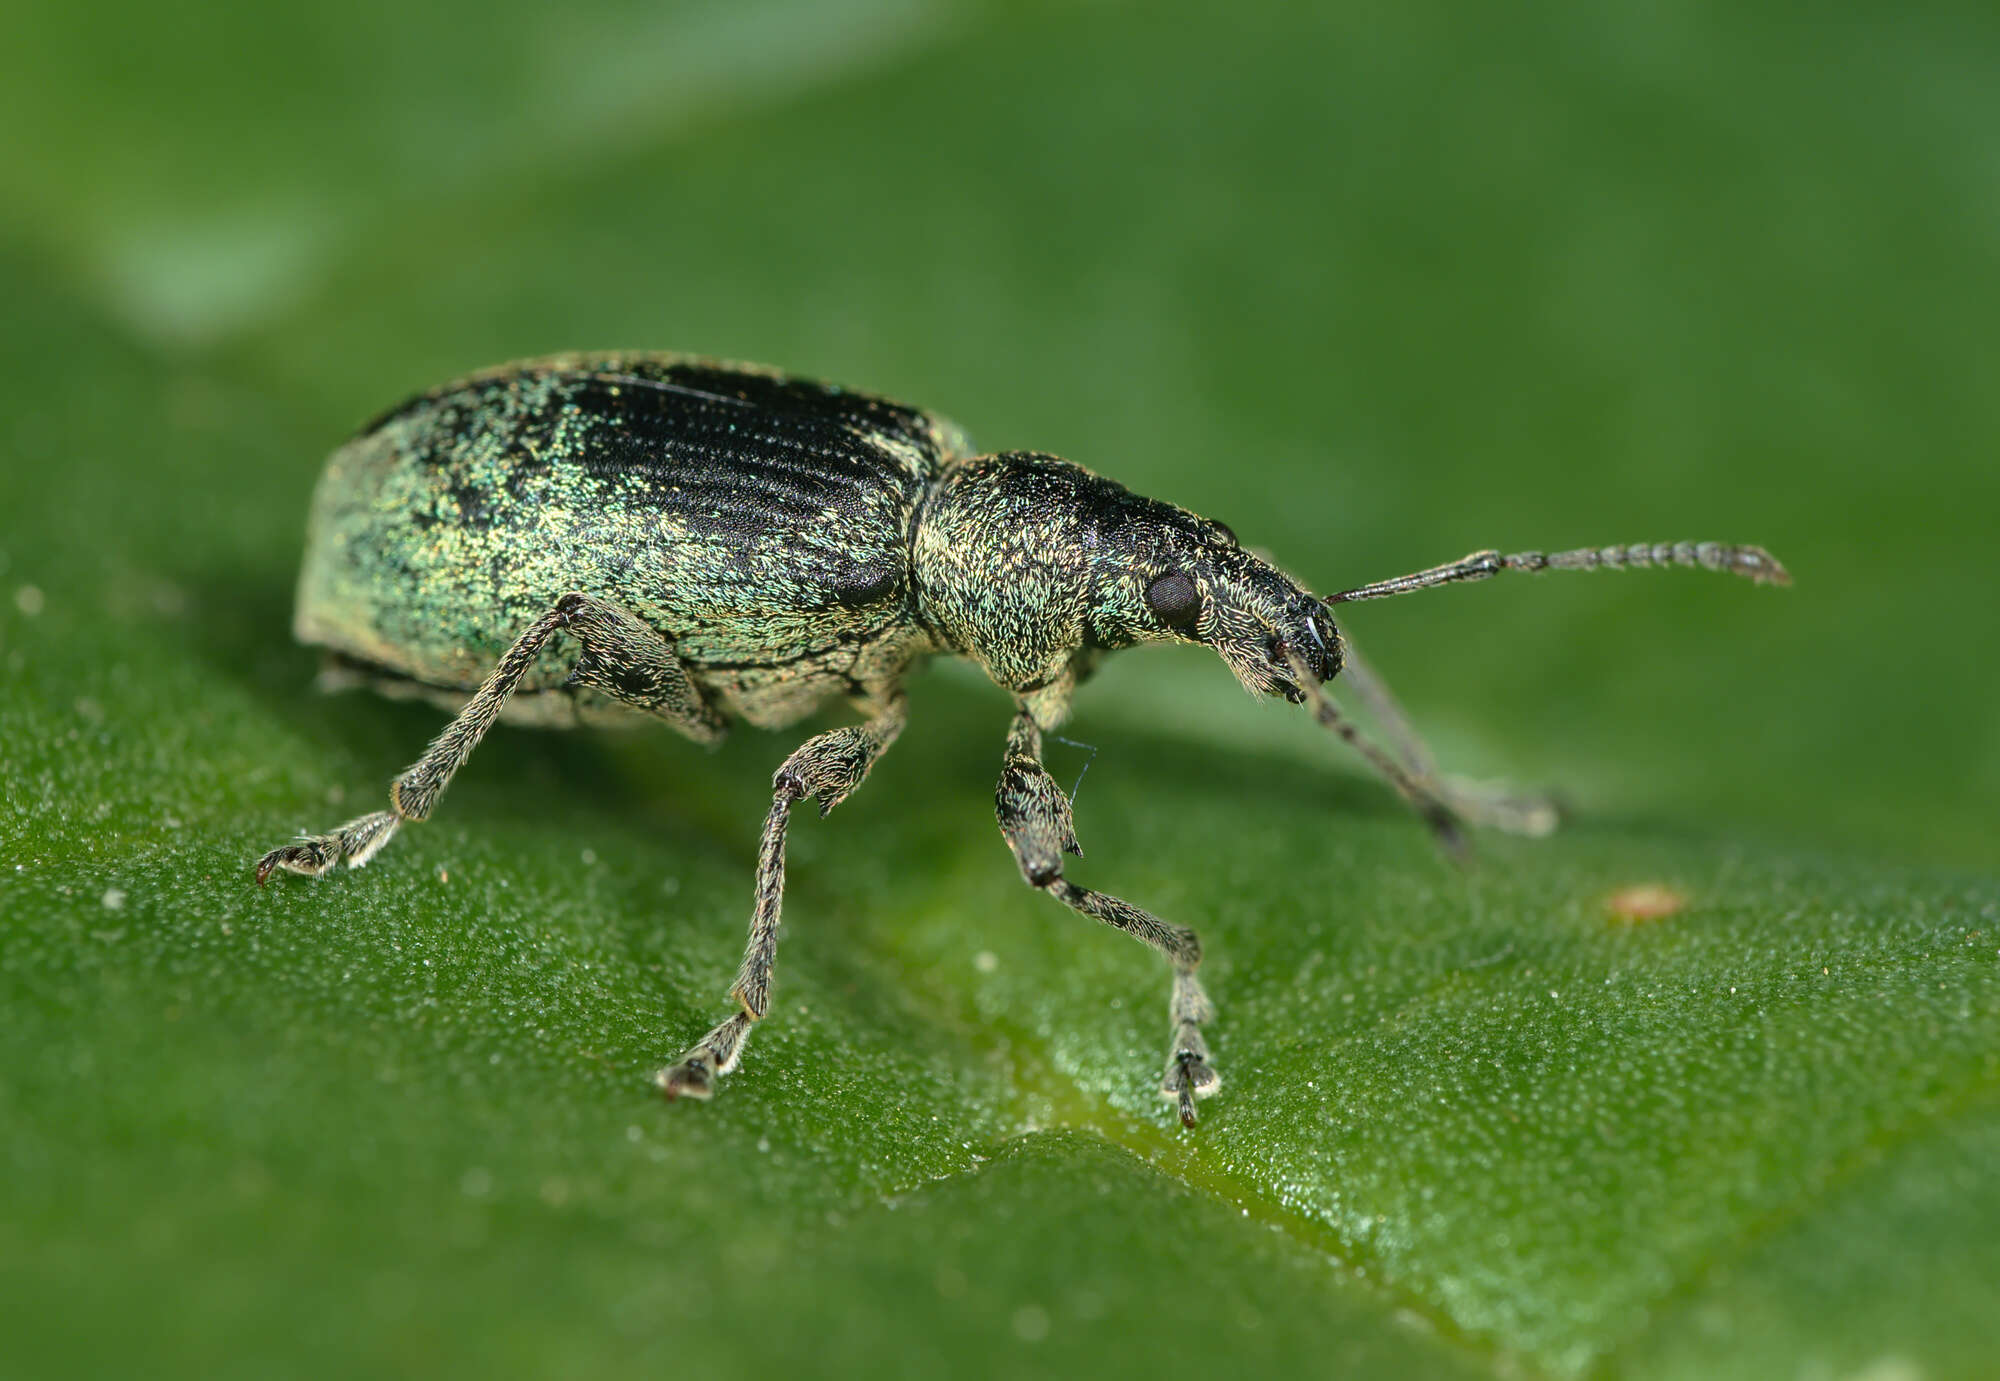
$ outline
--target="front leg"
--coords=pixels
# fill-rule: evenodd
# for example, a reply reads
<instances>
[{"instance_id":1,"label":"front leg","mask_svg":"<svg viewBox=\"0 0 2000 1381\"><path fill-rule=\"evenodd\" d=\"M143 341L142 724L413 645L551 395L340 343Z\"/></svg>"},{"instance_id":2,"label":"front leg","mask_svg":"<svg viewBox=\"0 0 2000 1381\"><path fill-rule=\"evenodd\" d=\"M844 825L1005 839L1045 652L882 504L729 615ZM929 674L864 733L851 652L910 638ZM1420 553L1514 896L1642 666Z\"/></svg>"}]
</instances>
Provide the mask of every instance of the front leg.
<instances>
[{"instance_id":1,"label":"front leg","mask_svg":"<svg viewBox=\"0 0 2000 1381\"><path fill-rule=\"evenodd\" d=\"M860 785L875 761L899 735L906 721L906 701L897 691L870 721L816 735L787 758L773 777L773 798L760 843L752 921L744 957L730 995L741 1009L712 1029L677 1063L659 1073L655 1080L668 1098L710 1098L715 1080L734 1069L751 1025L767 1013L784 889L786 835L792 807L802 799L817 799L822 817Z\"/></svg>"},{"instance_id":2,"label":"front leg","mask_svg":"<svg viewBox=\"0 0 2000 1381\"><path fill-rule=\"evenodd\" d=\"M1543 837L1555 831L1561 822L1560 807L1552 797L1494 782L1481 782L1445 773L1383 679L1362 656L1350 635L1342 633L1344 661L1340 679L1372 714L1408 775L1452 814L1475 825L1531 837Z\"/></svg>"},{"instance_id":3,"label":"front leg","mask_svg":"<svg viewBox=\"0 0 2000 1381\"><path fill-rule=\"evenodd\" d=\"M1170 1008L1172 1043L1161 1088L1162 1096L1176 1104L1184 1126L1196 1125L1196 1100L1216 1093L1221 1081L1211 1065L1201 1027L1215 1012L1195 973L1201 959L1200 941L1192 930L1172 925L1119 898L1076 886L1062 877L1062 854L1080 855L1070 803L1041 763L1041 729L1034 713L1024 704L1014 720L995 801L999 824L1026 882L1079 912L1124 931L1161 953L1174 970Z\"/></svg>"}]
</instances>

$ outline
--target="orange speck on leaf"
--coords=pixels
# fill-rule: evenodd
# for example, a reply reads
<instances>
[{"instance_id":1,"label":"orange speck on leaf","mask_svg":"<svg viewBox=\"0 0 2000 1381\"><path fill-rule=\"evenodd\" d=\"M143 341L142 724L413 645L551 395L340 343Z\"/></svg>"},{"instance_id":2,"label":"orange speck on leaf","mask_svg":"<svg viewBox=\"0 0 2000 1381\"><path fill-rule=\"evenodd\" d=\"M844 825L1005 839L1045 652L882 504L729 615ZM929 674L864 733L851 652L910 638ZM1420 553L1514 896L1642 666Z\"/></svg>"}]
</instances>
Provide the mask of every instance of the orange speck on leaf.
<instances>
[{"instance_id":1,"label":"orange speck on leaf","mask_svg":"<svg viewBox=\"0 0 2000 1381\"><path fill-rule=\"evenodd\" d=\"M1607 906L1614 920L1630 924L1648 923L1668 918L1682 910L1686 904L1686 896L1662 883L1639 883L1619 889L1607 898Z\"/></svg>"}]
</instances>

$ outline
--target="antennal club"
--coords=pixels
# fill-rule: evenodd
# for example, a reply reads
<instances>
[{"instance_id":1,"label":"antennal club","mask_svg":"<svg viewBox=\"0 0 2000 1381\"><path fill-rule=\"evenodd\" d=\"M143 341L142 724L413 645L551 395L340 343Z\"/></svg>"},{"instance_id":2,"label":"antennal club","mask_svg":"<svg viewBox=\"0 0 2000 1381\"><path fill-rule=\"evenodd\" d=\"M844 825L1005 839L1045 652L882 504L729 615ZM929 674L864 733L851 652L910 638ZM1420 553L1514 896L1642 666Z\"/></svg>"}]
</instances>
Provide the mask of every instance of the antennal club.
<instances>
[{"instance_id":1,"label":"antennal club","mask_svg":"<svg viewBox=\"0 0 2000 1381\"><path fill-rule=\"evenodd\" d=\"M1493 550L1475 552L1458 561L1332 594L1322 599L1328 605L1375 599L1457 582L1483 580L1507 570L1527 571L1617 569L1677 566L1727 572L1761 584L1790 585L1790 575L1778 561L1761 547L1710 542L1679 542L1586 548L1554 553L1531 552L1505 555Z\"/></svg>"}]
</instances>

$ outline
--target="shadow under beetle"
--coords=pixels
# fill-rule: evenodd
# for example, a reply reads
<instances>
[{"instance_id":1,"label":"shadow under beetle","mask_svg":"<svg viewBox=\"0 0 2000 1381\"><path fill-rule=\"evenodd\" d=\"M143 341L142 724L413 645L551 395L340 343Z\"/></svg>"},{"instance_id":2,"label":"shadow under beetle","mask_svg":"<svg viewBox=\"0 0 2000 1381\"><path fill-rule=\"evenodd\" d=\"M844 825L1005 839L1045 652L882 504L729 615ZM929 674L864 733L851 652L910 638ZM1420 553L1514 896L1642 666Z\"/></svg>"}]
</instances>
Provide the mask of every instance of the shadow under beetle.
<instances>
[{"instance_id":1,"label":"shadow under beetle","mask_svg":"<svg viewBox=\"0 0 2000 1381\"><path fill-rule=\"evenodd\" d=\"M1480 552L1446 565L1319 598L1244 548L1225 525L1147 498L1053 455L1019 451L975 457L958 429L935 413L754 367L649 353L557 356L493 369L421 396L384 415L330 457L313 501L294 627L299 640L330 649L328 680L441 701L457 715L390 790L390 807L265 854L255 876L365 865L405 822L426 820L454 773L497 719L559 727L654 716L701 743L718 742L731 715L770 729L794 723L836 694L852 700L865 720L811 737L779 766L762 836L747 950L730 994L739 1008L657 1078L667 1096L707 1098L769 1007L790 813L808 798L825 814L855 790L907 721L903 679L916 662L940 652L970 657L1017 700L995 800L1000 828L1028 884L1156 949L1172 967L1171 1046L1160 1091L1192 1127L1196 1101L1220 1087L1201 1029L1215 1012L1196 975L1202 952L1194 932L1064 878L1063 854L1079 854L1068 800L1041 763L1042 736L1065 720L1074 690L1107 651L1160 641L1211 647L1249 691L1300 703L1363 754L1454 848L1458 818L1534 834L1554 827L1551 806L1443 776L1380 682L1343 642L1328 607L1517 570L1683 565L1787 584L1786 571L1760 547L1699 543L1617 546L1552 554ZM1385 729L1386 749L1360 736L1321 687L1342 673Z\"/></svg>"}]
</instances>

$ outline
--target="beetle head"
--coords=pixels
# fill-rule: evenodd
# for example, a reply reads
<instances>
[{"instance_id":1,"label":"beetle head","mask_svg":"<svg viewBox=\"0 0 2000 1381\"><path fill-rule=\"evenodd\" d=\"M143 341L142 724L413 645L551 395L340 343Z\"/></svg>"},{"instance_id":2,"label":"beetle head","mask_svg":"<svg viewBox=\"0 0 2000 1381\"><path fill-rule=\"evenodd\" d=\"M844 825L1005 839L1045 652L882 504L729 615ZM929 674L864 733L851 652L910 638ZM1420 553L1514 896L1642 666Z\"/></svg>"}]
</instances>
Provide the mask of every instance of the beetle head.
<instances>
[{"instance_id":1,"label":"beetle head","mask_svg":"<svg viewBox=\"0 0 2000 1381\"><path fill-rule=\"evenodd\" d=\"M1344 657L1339 633L1326 606L1259 555L1243 550L1229 527L1174 506L1126 494L1100 514L1097 532L1101 555L1095 565L1088 625L1092 646L1112 648L1167 641L1199 643L1214 650L1246 689L1257 695L1280 695L1296 704L1307 698L1295 672L1303 670L1320 683L1338 674Z\"/></svg>"},{"instance_id":2,"label":"beetle head","mask_svg":"<svg viewBox=\"0 0 2000 1381\"><path fill-rule=\"evenodd\" d=\"M923 509L912 544L919 612L946 640L975 657L999 685L1025 694L1055 680L1074 663L1106 650L1160 642L1200 643L1215 650L1249 691L1302 701L1292 658L1321 682L1335 676L1341 665L1340 637L1324 604L1259 557L1243 550L1228 527L1175 506L1147 499L1069 462L1036 453L1010 453L969 461L946 476Z\"/></svg>"}]
</instances>

